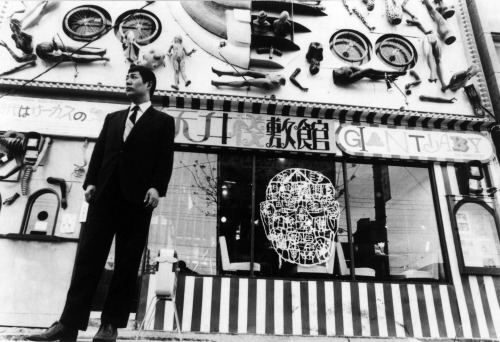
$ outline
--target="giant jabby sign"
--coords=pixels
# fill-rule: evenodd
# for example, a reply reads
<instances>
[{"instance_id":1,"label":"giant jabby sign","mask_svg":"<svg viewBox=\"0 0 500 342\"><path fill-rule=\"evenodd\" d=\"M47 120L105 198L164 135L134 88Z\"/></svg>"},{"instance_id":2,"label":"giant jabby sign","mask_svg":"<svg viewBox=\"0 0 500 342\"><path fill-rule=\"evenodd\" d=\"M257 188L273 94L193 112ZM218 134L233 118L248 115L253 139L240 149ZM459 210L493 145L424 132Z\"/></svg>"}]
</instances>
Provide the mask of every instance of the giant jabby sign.
<instances>
[{"instance_id":1,"label":"giant jabby sign","mask_svg":"<svg viewBox=\"0 0 500 342\"><path fill-rule=\"evenodd\" d=\"M343 124L336 130L337 143L340 149L349 155L378 158L424 160L451 162L465 162L471 160L479 160L486 163L494 156L494 150L491 142L484 134L474 132L437 131L431 130L414 129L403 127L385 127L374 125L365 125Z\"/></svg>"}]
</instances>

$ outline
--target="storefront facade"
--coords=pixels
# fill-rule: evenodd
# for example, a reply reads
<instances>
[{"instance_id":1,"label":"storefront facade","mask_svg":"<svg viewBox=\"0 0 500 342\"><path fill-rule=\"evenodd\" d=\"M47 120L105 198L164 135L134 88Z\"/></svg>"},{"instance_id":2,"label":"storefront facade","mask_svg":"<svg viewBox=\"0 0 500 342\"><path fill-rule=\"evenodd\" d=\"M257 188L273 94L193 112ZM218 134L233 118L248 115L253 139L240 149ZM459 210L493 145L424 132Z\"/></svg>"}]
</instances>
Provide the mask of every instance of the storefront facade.
<instances>
[{"instance_id":1,"label":"storefront facade","mask_svg":"<svg viewBox=\"0 0 500 342\"><path fill-rule=\"evenodd\" d=\"M131 61L150 64L155 53L160 56L154 68L159 83L152 104L175 118L176 127L174 168L167 195L153 213L148 244L139 280L135 320L143 320L154 293L157 279L150 266L161 247L175 249L180 260L176 302L183 331L331 336L500 338L500 289L500 223L497 190L500 170L489 130L496 124L487 112L492 109L464 0L447 0L455 12L445 20L419 2L404 7L424 27L396 23L401 7L377 0L372 12L362 3L334 1L314 4L254 2L199 2L157 2L139 7L132 2L66 3L39 11L37 24L22 31L33 36L37 64L1 77L0 130L21 132L33 141L40 156L44 144L34 131L53 141L25 190L23 169L36 161L26 159L27 147L22 162L8 156L0 169L1 176L20 164L22 170L0 183L1 202L24 189L27 194L0 208L0 266L8 276L0 288L0 300L7 305L0 309L0 325L47 326L58 318L64 301L81 230L85 228L86 208L81 187L90 153L107 113L129 106L124 94L124 78ZM272 23L286 9L293 23L285 37L255 31L264 10ZM175 330L172 302L158 302L155 314L146 324L147 329ZM9 18L22 3L6 2L0 24L1 37L14 51L16 33ZM175 82L176 64L165 54L178 34L188 56L182 56L187 77ZM90 53L62 62L65 52L89 43ZM4 48L0 57L7 71L20 63ZM102 281L103 290L114 266L111 252ZM282 73L286 82L265 89L258 80L279 80ZM12 16L28 27L30 8ZM65 180L67 196L63 196L60 179ZM319 73L308 68L319 61ZM95 299L94 307L97 312L102 298Z\"/></svg>"}]
</instances>

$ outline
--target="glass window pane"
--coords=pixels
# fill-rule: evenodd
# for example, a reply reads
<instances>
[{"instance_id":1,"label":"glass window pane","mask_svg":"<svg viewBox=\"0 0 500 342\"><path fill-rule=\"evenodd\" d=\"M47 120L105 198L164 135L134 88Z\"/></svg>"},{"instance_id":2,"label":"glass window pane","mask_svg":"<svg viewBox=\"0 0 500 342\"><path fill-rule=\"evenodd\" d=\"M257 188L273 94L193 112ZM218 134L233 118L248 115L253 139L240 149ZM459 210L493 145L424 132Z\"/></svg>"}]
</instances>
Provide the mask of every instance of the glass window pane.
<instances>
[{"instance_id":1,"label":"glass window pane","mask_svg":"<svg viewBox=\"0 0 500 342\"><path fill-rule=\"evenodd\" d=\"M151 258L155 258L161 248L170 248L176 250L178 254L180 273L190 273L216 275L216 245L217 187L217 156L212 154L176 152L174 158L173 172L169 185L167 194L165 198L161 198L158 206L154 211L151 221L148 244Z\"/></svg>"},{"instance_id":2,"label":"glass window pane","mask_svg":"<svg viewBox=\"0 0 500 342\"><path fill-rule=\"evenodd\" d=\"M500 267L500 243L497 229L493 215L483 206L477 203L468 202L460 206L455 215L463 256L465 267Z\"/></svg>"},{"instance_id":3,"label":"glass window pane","mask_svg":"<svg viewBox=\"0 0 500 342\"><path fill-rule=\"evenodd\" d=\"M430 279L444 279L444 274L440 242L428 169L424 168L377 165L360 165L357 169L353 170L349 177L350 198L352 218L355 266L357 275L366 275L361 268L374 270L376 278L381 280Z\"/></svg>"},{"instance_id":4,"label":"glass window pane","mask_svg":"<svg viewBox=\"0 0 500 342\"><path fill-rule=\"evenodd\" d=\"M221 251L221 259L222 273L235 272L244 272L248 273L250 270L251 246L251 223L252 201L252 167L253 161L252 156L242 155L231 155L225 154L220 156L220 199L219 224L220 230L219 235L219 239Z\"/></svg>"}]
</instances>

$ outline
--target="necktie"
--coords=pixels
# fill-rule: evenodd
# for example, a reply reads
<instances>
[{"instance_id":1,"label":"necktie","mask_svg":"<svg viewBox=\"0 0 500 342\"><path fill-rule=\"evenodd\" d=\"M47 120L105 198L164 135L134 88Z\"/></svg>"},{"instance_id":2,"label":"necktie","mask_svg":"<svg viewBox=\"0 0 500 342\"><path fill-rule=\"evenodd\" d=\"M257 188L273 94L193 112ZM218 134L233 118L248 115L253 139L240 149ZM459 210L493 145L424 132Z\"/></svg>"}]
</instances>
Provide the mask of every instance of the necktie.
<instances>
[{"instance_id":1,"label":"necktie","mask_svg":"<svg viewBox=\"0 0 500 342\"><path fill-rule=\"evenodd\" d=\"M136 106L133 107L132 112L132 113L129 118L126 122L123 138L123 139L125 142L127 138L135 124L136 119L138 111L140 107L136 105Z\"/></svg>"}]
</instances>

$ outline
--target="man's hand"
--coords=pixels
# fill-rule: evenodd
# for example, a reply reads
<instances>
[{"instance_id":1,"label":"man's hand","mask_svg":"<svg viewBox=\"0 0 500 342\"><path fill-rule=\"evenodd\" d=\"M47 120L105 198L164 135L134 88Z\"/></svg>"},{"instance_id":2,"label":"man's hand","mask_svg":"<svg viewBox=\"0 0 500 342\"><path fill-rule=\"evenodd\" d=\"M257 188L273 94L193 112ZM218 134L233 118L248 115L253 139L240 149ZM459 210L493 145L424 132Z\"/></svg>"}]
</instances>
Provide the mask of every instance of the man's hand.
<instances>
[{"instance_id":1,"label":"man's hand","mask_svg":"<svg viewBox=\"0 0 500 342\"><path fill-rule=\"evenodd\" d=\"M156 208L159 202L159 196L158 191L154 188L150 188L147 192L144 200L145 206L145 207L149 209L153 209Z\"/></svg>"},{"instance_id":2,"label":"man's hand","mask_svg":"<svg viewBox=\"0 0 500 342\"><path fill-rule=\"evenodd\" d=\"M88 203L90 203L92 200L94 196L96 188L94 185L88 185L85 192L85 201Z\"/></svg>"}]
</instances>

